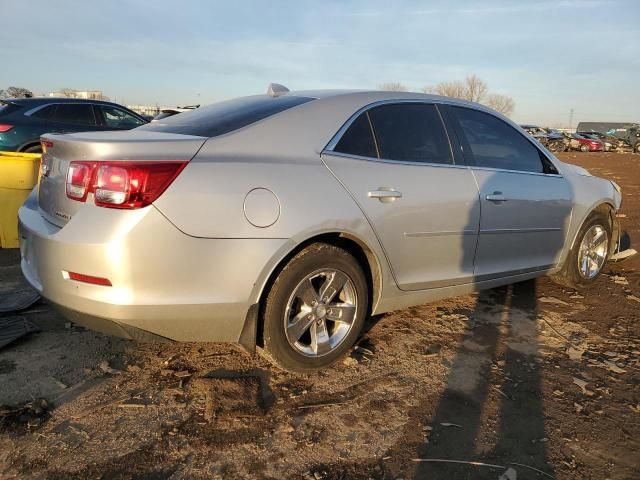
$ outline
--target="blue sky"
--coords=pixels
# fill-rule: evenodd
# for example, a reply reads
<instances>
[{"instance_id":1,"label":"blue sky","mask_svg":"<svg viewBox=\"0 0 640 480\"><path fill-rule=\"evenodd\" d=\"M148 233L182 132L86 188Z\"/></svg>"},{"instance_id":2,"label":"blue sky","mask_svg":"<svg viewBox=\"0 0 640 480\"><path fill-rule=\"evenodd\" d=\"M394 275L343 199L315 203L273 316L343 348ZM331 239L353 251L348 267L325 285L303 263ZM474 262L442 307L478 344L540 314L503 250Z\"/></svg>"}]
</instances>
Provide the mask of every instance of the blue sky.
<instances>
[{"instance_id":1,"label":"blue sky","mask_svg":"<svg viewBox=\"0 0 640 480\"><path fill-rule=\"evenodd\" d=\"M264 92L269 81L282 83L293 89L324 88L375 88L384 82L399 81L413 89L475 73L488 83L491 91L512 96L517 104L513 116L517 121L566 125L573 107L575 120L640 121L640 0L434 1L236 1L158 0L152 1L0 0L1 88L16 84L41 94L65 87L83 90L99 89L120 103L173 105L210 102L236 96Z\"/></svg>"}]
</instances>

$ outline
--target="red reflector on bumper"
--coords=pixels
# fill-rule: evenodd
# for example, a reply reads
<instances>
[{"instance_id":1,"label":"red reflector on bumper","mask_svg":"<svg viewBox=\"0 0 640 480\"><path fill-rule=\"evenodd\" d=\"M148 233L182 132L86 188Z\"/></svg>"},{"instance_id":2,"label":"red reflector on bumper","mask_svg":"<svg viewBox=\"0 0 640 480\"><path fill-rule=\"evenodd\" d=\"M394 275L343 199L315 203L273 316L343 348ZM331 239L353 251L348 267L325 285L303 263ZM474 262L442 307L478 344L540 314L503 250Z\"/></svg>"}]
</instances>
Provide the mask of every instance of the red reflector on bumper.
<instances>
[{"instance_id":1,"label":"red reflector on bumper","mask_svg":"<svg viewBox=\"0 0 640 480\"><path fill-rule=\"evenodd\" d=\"M113 286L110 280L105 278L92 276L73 272L68 272L69 279L81 282L104 286Z\"/></svg>"}]
</instances>

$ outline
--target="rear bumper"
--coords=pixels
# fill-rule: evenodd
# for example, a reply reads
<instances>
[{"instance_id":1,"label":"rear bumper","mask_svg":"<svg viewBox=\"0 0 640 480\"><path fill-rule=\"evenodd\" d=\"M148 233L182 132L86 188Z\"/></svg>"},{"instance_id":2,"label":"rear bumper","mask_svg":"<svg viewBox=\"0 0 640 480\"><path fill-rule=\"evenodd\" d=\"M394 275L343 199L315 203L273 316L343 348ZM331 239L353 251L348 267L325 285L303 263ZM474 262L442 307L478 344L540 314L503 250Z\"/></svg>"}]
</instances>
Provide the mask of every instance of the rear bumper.
<instances>
[{"instance_id":1,"label":"rear bumper","mask_svg":"<svg viewBox=\"0 0 640 480\"><path fill-rule=\"evenodd\" d=\"M273 258L287 241L282 239L207 239L190 237L182 233L153 207L129 211L109 209L86 205L61 229L40 216L34 194L19 210L19 229L22 271L28 282L45 297L61 308L64 314L72 320L98 330L131 338L141 338L141 331L176 341L213 341L236 342L240 340L249 307L255 302L256 288ZM111 287L82 283L68 278L68 271L110 279Z\"/></svg>"}]
</instances>

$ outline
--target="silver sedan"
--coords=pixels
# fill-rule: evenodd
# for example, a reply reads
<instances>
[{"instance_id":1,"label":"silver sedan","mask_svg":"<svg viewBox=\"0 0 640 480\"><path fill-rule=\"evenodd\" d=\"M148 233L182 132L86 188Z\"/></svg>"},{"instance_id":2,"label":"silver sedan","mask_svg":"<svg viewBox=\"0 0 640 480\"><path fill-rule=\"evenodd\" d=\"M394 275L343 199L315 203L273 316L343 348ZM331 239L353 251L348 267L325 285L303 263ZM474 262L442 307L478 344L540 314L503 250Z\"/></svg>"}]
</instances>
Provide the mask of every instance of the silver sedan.
<instances>
[{"instance_id":1,"label":"silver sedan","mask_svg":"<svg viewBox=\"0 0 640 480\"><path fill-rule=\"evenodd\" d=\"M620 187L577 167L563 163L512 122L486 107L449 98L400 92L342 91L291 91L273 84L267 94L234 99L160 120L131 131L46 135L41 139L44 151L40 183L19 212L23 273L30 283L72 320L98 330L130 338L236 342L253 351L258 344L266 356L285 369L299 371L322 368L334 362L354 344L367 316L550 274L565 285L580 287L592 283L617 248L618 228L615 214L621 203Z\"/></svg>"}]
</instances>

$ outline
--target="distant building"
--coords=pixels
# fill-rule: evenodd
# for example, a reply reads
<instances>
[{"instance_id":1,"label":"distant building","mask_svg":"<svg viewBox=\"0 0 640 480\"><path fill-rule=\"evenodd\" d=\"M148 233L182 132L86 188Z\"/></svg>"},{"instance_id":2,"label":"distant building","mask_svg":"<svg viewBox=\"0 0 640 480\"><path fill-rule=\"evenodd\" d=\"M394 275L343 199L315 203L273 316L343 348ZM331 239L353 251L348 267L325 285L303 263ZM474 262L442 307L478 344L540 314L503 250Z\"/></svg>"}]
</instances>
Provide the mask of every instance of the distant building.
<instances>
[{"instance_id":1,"label":"distant building","mask_svg":"<svg viewBox=\"0 0 640 480\"><path fill-rule=\"evenodd\" d=\"M126 105L127 108L141 115L155 116L160 112L161 108L157 105L153 106L143 105Z\"/></svg>"},{"instance_id":2,"label":"distant building","mask_svg":"<svg viewBox=\"0 0 640 480\"><path fill-rule=\"evenodd\" d=\"M83 91L68 89L62 89L62 90L48 93L48 97L56 97L77 98L81 99L102 100L108 100L108 97L104 96L102 91Z\"/></svg>"}]
</instances>

